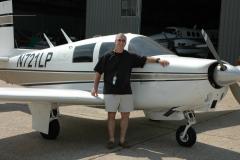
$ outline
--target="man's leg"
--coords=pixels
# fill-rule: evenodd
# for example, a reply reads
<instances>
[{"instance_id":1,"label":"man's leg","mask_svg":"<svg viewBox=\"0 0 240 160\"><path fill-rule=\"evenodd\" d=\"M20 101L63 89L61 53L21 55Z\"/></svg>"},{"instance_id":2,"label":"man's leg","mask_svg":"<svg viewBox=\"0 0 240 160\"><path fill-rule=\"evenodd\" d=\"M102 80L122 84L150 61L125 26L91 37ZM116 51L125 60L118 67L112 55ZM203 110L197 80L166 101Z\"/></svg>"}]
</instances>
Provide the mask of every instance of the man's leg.
<instances>
[{"instance_id":1,"label":"man's leg","mask_svg":"<svg viewBox=\"0 0 240 160\"><path fill-rule=\"evenodd\" d=\"M125 141L126 134L128 126L130 112L121 112L121 116L120 127L120 143L124 143Z\"/></svg>"},{"instance_id":2,"label":"man's leg","mask_svg":"<svg viewBox=\"0 0 240 160\"><path fill-rule=\"evenodd\" d=\"M115 140L115 120L116 112L108 112L108 127L109 141L114 142Z\"/></svg>"}]
</instances>

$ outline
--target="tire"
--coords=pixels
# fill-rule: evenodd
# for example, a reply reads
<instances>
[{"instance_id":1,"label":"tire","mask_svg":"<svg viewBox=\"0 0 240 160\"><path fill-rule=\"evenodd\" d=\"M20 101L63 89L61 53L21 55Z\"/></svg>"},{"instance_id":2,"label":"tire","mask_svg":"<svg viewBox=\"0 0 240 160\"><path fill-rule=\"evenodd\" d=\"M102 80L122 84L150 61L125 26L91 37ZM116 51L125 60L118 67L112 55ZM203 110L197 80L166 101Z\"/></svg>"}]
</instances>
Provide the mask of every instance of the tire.
<instances>
[{"instance_id":1,"label":"tire","mask_svg":"<svg viewBox=\"0 0 240 160\"><path fill-rule=\"evenodd\" d=\"M52 120L49 124L49 130L48 134L47 134L40 132L41 136L45 139L52 140L56 139L58 136L60 131L60 127L59 122L57 119Z\"/></svg>"},{"instance_id":2,"label":"tire","mask_svg":"<svg viewBox=\"0 0 240 160\"><path fill-rule=\"evenodd\" d=\"M179 145L186 147L190 147L194 145L196 142L196 134L195 130L191 127L187 130L186 136L183 138L181 138L181 136L183 133L186 126L181 126L177 129L176 134L176 139Z\"/></svg>"}]
</instances>

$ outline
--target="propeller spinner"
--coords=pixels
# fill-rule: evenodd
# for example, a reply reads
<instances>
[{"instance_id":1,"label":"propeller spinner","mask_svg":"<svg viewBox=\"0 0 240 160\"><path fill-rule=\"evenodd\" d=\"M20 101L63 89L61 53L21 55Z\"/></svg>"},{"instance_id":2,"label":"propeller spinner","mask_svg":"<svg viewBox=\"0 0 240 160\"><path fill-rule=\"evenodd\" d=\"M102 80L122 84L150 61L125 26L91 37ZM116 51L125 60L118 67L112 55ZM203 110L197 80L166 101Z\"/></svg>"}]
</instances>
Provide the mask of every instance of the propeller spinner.
<instances>
[{"instance_id":1,"label":"propeller spinner","mask_svg":"<svg viewBox=\"0 0 240 160\"><path fill-rule=\"evenodd\" d=\"M214 78L217 84L221 86L230 86L231 92L232 90L233 95L240 105L240 87L238 83L236 82L240 81L240 66L233 66L228 64L224 64L222 60L221 60L219 56L206 32L202 29L202 34L207 45L213 55L218 62L220 66L220 70L219 67L216 67L214 75Z\"/></svg>"}]
</instances>

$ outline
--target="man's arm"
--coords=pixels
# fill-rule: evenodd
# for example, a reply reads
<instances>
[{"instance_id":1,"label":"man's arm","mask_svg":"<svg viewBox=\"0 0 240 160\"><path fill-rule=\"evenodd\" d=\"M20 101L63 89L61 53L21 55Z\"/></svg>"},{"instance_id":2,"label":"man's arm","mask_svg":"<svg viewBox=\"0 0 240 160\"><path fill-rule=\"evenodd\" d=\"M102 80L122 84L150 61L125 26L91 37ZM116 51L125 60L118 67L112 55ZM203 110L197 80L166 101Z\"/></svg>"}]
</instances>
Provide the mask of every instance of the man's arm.
<instances>
[{"instance_id":1,"label":"man's arm","mask_svg":"<svg viewBox=\"0 0 240 160\"><path fill-rule=\"evenodd\" d=\"M147 57L146 63L159 63L160 64L164 67L169 65L169 62L167 60L163 60L159 58L153 57Z\"/></svg>"},{"instance_id":2,"label":"man's arm","mask_svg":"<svg viewBox=\"0 0 240 160\"><path fill-rule=\"evenodd\" d=\"M98 88L101 77L101 74L97 72L96 73L94 83L94 84L93 88L91 92L92 96L98 96Z\"/></svg>"}]
</instances>

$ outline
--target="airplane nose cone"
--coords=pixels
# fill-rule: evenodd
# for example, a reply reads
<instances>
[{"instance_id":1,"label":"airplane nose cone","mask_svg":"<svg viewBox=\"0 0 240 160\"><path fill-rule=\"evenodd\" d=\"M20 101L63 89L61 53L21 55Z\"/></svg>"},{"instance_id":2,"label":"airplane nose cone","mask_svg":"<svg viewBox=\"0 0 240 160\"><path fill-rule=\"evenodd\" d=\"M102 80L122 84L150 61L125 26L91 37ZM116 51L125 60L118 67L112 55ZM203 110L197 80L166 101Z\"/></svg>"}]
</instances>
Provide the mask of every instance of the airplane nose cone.
<instances>
[{"instance_id":1,"label":"airplane nose cone","mask_svg":"<svg viewBox=\"0 0 240 160\"><path fill-rule=\"evenodd\" d=\"M221 71L220 66L219 66L215 69L214 76L215 81L218 85L223 86L227 86L239 81L240 81L240 66L234 66L227 64L223 64L228 68L224 71Z\"/></svg>"}]
</instances>

